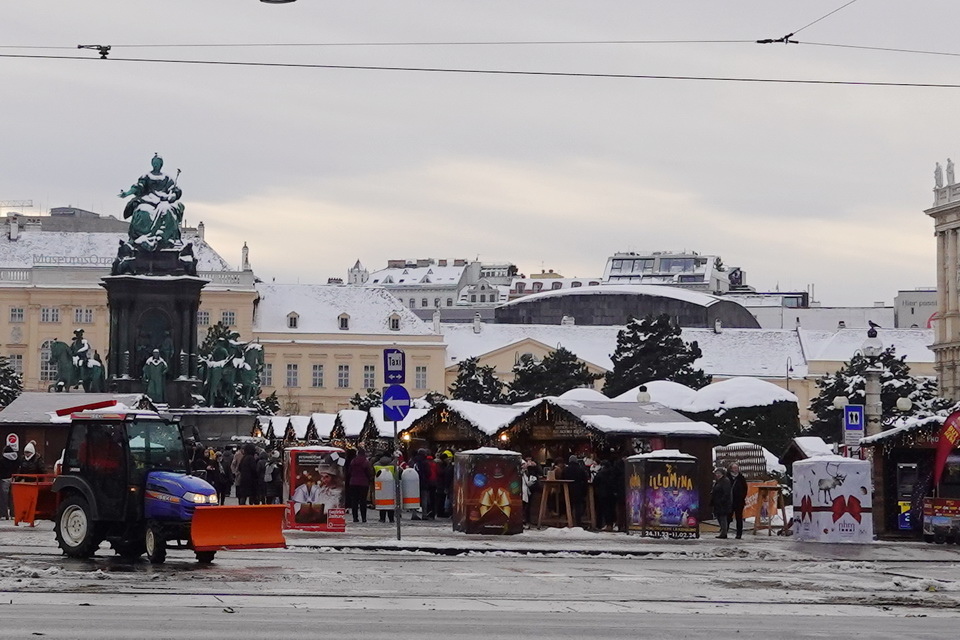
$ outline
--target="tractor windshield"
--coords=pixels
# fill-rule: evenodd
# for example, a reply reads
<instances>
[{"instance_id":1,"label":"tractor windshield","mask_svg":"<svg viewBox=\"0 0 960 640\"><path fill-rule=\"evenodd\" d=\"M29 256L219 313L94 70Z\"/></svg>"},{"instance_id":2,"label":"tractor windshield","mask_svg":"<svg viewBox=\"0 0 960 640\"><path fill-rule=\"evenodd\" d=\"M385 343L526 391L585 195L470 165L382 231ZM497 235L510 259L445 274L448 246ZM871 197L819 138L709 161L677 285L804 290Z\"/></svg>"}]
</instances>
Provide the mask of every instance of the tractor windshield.
<instances>
[{"instance_id":1,"label":"tractor windshield","mask_svg":"<svg viewBox=\"0 0 960 640\"><path fill-rule=\"evenodd\" d=\"M171 471L187 473L186 456L179 425L157 420L139 420L127 424L130 454L137 472L162 469Z\"/></svg>"}]
</instances>

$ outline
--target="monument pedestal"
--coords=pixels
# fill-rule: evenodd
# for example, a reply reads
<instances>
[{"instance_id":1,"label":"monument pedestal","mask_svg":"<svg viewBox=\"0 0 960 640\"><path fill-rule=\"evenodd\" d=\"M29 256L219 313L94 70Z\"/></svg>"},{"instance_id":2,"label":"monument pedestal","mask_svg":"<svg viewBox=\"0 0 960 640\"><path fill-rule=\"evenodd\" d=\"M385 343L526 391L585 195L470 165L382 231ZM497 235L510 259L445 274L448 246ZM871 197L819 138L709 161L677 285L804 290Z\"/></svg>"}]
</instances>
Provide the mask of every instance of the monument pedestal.
<instances>
[{"instance_id":1,"label":"monument pedestal","mask_svg":"<svg viewBox=\"0 0 960 640\"><path fill-rule=\"evenodd\" d=\"M110 314L110 350L108 354L108 388L119 393L145 392L145 386L142 380L144 364L156 348L168 366L164 400L170 407L189 407L195 404L191 395L200 392L201 382L197 375L197 356L198 352L197 317L201 291L208 281L195 276L185 275L117 275L103 277L101 285L106 289Z\"/></svg>"}]
</instances>

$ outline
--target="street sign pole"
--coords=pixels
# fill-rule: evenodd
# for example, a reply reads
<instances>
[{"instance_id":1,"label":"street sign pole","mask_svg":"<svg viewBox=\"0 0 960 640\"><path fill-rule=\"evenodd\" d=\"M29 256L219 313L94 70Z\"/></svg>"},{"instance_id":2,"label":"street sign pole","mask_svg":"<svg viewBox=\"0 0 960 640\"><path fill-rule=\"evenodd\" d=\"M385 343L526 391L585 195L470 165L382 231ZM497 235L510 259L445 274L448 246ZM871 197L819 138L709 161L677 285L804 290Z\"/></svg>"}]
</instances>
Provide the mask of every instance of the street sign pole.
<instances>
[{"instance_id":1,"label":"street sign pole","mask_svg":"<svg viewBox=\"0 0 960 640\"><path fill-rule=\"evenodd\" d=\"M395 447L394 456L394 465L395 497L394 513L395 517L397 540L401 541L401 488L399 458L398 429L397 420L393 420L393 438Z\"/></svg>"}]
</instances>

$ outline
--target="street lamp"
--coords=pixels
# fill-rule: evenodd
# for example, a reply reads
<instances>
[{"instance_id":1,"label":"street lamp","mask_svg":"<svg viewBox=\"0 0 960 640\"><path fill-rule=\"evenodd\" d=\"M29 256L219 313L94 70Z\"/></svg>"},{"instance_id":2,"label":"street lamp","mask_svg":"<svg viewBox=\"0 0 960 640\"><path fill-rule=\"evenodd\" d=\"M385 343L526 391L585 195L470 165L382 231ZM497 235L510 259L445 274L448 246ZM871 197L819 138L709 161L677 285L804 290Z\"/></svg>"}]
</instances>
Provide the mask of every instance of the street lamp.
<instances>
[{"instance_id":1,"label":"street lamp","mask_svg":"<svg viewBox=\"0 0 960 640\"><path fill-rule=\"evenodd\" d=\"M786 389L789 393L790 389L789 382L790 384L790 374L793 373L792 360L789 356L786 361Z\"/></svg>"},{"instance_id":2,"label":"street lamp","mask_svg":"<svg viewBox=\"0 0 960 640\"><path fill-rule=\"evenodd\" d=\"M647 391L647 387L644 385L638 386L637 402L643 404L651 402L651 394Z\"/></svg>"},{"instance_id":3,"label":"street lamp","mask_svg":"<svg viewBox=\"0 0 960 640\"><path fill-rule=\"evenodd\" d=\"M882 351L882 343L878 337L876 328L870 327L867 333L867 337L862 346L862 352L869 362L865 372L865 436L877 435L881 430L882 405L881 400L880 374L882 370L877 364L878 357Z\"/></svg>"}]
</instances>

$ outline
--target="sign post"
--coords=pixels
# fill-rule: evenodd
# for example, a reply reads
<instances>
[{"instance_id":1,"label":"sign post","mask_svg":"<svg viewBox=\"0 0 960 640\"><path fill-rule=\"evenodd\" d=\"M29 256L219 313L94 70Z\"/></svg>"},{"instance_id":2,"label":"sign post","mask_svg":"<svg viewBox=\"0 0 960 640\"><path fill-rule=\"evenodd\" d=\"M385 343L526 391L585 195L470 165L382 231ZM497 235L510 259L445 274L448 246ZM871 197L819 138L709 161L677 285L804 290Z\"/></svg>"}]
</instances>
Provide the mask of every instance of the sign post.
<instances>
[{"instance_id":1,"label":"sign post","mask_svg":"<svg viewBox=\"0 0 960 640\"><path fill-rule=\"evenodd\" d=\"M843 407L843 417L844 443L848 449L848 453L859 451L860 446L859 441L864 437L865 419L865 409L864 405L854 405L850 404Z\"/></svg>"},{"instance_id":2,"label":"sign post","mask_svg":"<svg viewBox=\"0 0 960 640\"><path fill-rule=\"evenodd\" d=\"M399 455L400 451L398 439L398 422L404 419L410 410L410 397L405 388L401 386L405 381L405 355L402 350L395 348L389 348L383 350L384 364L384 379L386 384L390 385L383 393L383 405L384 419L393 421L395 501L394 508L394 517L396 525L397 541L401 540L401 476Z\"/></svg>"}]
</instances>

